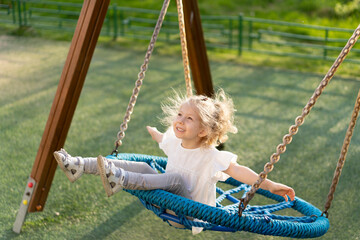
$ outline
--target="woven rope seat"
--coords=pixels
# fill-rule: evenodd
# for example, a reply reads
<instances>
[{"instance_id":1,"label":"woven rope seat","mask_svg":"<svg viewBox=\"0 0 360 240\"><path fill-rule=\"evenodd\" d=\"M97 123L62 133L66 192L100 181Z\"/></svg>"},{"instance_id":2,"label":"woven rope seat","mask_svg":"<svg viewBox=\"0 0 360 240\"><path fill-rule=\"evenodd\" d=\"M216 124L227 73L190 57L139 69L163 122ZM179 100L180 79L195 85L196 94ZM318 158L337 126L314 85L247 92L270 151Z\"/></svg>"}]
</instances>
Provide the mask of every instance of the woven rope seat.
<instances>
[{"instance_id":1,"label":"woven rope seat","mask_svg":"<svg viewBox=\"0 0 360 240\"><path fill-rule=\"evenodd\" d=\"M231 195L243 191L245 195L251 187L236 180L229 178L225 183L230 185L234 188L225 191L217 187L217 192L220 196L216 200L216 207L209 206L162 190L142 191L144 190L124 190L139 198L146 208L152 211L166 222L175 222L185 226L189 230L192 226L201 227L205 230L234 232L237 231L246 231L265 235L269 235L300 238L306 238L319 237L326 233L329 227L329 222L327 218L323 216L321 211L307 202L297 197L291 202L285 202L283 198L268 191L260 189L256 193L279 202L274 204L259 206L252 206L248 205L240 218L238 215L239 200ZM129 154L124 153L116 155L110 155L106 157L109 159L120 159L132 161L146 162L149 166L163 173L167 162L167 158L155 156L139 154ZM274 212L288 208L290 208L298 212L296 215L304 215L295 217L274 214ZM234 204L224 206L220 203L226 198ZM176 216L166 213L167 209L175 212ZM196 219L195 221L189 220L189 218Z\"/></svg>"}]
</instances>

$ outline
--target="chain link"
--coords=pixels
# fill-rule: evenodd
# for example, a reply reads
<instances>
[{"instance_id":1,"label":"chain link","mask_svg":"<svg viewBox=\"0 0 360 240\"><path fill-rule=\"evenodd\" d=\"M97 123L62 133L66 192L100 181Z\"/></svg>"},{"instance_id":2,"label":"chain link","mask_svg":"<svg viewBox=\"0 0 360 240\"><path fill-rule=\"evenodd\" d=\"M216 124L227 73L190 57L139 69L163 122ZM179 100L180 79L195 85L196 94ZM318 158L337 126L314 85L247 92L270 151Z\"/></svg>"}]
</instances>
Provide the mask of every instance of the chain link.
<instances>
[{"instance_id":1,"label":"chain link","mask_svg":"<svg viewBox=\"0 0 360 240\"><path fill-rule=\"evenodd\" d=\"M351 140L358 116L360 108L360 90L359 90L355 104L351 118L346 134L344 140L342 148L340 152L340 154L337 166L335 171L334 174L332 182L328 195L327 200L325 204L325 208L323 212L326 216L327 218L328 214L328 209L330 208L332 200L333 200L337 184L338 184L342 169L344 165L346 158L347 153Z\"/></svg>"},{"instance_id":2,"label":"chain link","mask_svg":"<svg viewBox=\"0 0 360 240\"><path fill-rule=\"evenodd\" d=\"M125 136L125 132L128 127L128 123L130 120L138 95L144 79L146 70L147 70L149 61L152 53L164 19L170 0L165 0L164 2L159 16L152 36L144 59L144 63L141 65L140 70L137 81L135 83L135 87L131 97L124 117L123 122L120 126L120 130L117 135L117 139L115 143L115 148L112 153L117 153L117 148L122 145L122 140Z\"/></svg>"},{"instance_id":3,"label":"chain link","mask_svg":"<svg viewBox=\"0 0 360 240\"><path fill-rule=\"evenodd\" d=\"M276 153L273 153L270 158L270 162L266 163L264 167L264 171L260 173L257 181L253 184L251 189L244 198L242 208L239 204L239 214L241 217L243 211L246 207L251 199L254 197L255 193L259 188L262 182L267 178L267 174L273 170L274 164L280 160L280 155L286 151L286 145L291 143L293 136L298 132L298 128L304 123L305 118L310 112L312 108L321 94L332 78L334 74L349 52L356 42L359 37L360 33L360 24L352 35L343 49L329 70L316 89L306 105L303 109L302 114L295 118L295 125L292 125L289 129L289 134L286 134L283 138L283 142L276 147Z\"/></svg>"},{"instance_id":4,"label":"chain link","mask_svg":"<svg viewBox=\"0 0 360 240\"><path fill-rule=\"evenodd\" d=\"M181 45L182 49L182 54L184 69L185 81L186 85L187 95L188 97L192 96L192 91L191 80L189 64L188 52L185 28L184 15L182 0L176 0L177 4L178 18L180 34Z\"/></svg>"}]
</instances>

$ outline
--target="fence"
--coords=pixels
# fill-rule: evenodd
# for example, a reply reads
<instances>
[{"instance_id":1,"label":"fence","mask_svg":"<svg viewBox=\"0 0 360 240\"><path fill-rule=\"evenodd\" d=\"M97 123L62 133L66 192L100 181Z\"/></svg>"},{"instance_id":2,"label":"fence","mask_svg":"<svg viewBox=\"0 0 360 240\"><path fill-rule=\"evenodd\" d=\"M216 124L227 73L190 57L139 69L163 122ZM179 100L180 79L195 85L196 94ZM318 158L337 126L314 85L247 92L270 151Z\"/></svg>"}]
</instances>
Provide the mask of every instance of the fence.
<instances>
[{"instance_id":1,"label":"fence","mask_svg":"<svg viewBox=\"0 0 360 240\"><path fill-rule=\"evenodd\" d=\"M275 55L328 60L333 61L354 30L341 28L317 26L280 21L246 17L240 14L236 16L212 16L202 15L201 19L207 47L211 49L227 49L236 52L240 55L245 51ZM2 0L0 6L0 22L14 24L21 26L30 26L36 29L46 29L73 33L75 28L82 4L33 0ZM120 37L149 40L154 28L159 12L158 10L138 9L118 6L114 4L109 7L101 34L105 36L109 36L115 38ZM177 13L168 12L166 17L158 40L170 43L179 43L179 34ZM360 49L356 45L346 61L360 62Z\"/></svg>"}]
</instances>

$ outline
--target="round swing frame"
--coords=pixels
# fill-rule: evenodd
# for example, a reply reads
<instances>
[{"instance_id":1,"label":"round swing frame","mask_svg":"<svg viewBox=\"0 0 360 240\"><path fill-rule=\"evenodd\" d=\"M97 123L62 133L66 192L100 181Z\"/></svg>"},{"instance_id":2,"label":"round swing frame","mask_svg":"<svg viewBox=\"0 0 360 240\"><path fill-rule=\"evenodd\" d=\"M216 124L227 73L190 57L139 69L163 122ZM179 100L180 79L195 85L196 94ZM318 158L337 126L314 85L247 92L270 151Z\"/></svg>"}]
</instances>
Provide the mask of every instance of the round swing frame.
<instances>
[{"instance_id":1,"label":"round swing frame","mask_svg":"<svg viewBox=\"0 0 360 240\"><path fill-rule=\"evenodd\" d=\"M147 209L152 211L159 217L171 225L173 222L183 225L187 230L193 227L201 227L205 230L229 232L244 231L260 234L298 238L310 238L322 236L326 233L330 226L328 218L322 215L321 211L309 203L300 198L296 197L294 201L289 202L285 202L281 196L273 194L268 191L259 188L256 193L273 200L279 203L257 206L250 206L249 204L243 212L242 217L239 217L238 210L240 201L232 195L243 191L244 196L252 187L242 183L230 177L225 183L234 187L225 191L220 188L216 188L219 195L216 201L217 206L215 207L200 203L171 193L160 189L154 190L124 190L139 198L142 203ZM109 160L124 160L141 162L145 162L151 167L161 173L165 172L167 158L155 156L139 154L130 154L123 153L119 154L106 156ZM303 215L299 217L286 216L278 215L273 213L285 209L292 209ZM232 204L224 206L220 203L225 199L230 200ZM176 215L169 214L167 210L173 211ZM198 220L190 220L189 218Z\"/></svg>"}]
</instances>

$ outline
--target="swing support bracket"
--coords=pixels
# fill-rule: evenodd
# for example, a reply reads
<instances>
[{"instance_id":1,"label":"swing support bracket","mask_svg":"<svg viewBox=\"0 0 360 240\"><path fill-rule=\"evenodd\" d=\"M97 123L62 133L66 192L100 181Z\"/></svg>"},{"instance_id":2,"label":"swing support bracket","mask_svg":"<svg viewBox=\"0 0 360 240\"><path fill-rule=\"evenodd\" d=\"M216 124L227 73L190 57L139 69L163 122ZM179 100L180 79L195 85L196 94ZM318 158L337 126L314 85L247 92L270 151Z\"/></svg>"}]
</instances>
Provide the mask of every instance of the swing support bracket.
<instances>
[{"instance_id":1,"label":"swing support bracket","mask_svg":"<svg viewBox=\"0 0 360 240\"><path fill-rule=\"evenodd\" d=\"M13 226L13 231L16 233L20 233L20 232L25 220L29 206L29 204L35 188L36 188L37 184L35 180L33 178L29 177L25 190L24 195L23 195L19 210L17 214L17 216Z\"/></svg>"}]
</instances>

